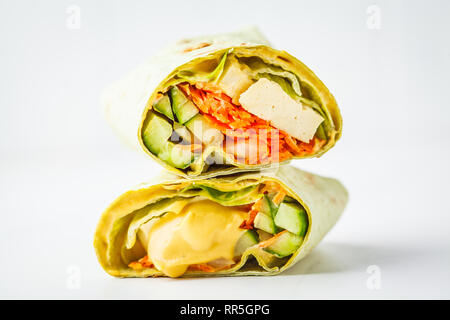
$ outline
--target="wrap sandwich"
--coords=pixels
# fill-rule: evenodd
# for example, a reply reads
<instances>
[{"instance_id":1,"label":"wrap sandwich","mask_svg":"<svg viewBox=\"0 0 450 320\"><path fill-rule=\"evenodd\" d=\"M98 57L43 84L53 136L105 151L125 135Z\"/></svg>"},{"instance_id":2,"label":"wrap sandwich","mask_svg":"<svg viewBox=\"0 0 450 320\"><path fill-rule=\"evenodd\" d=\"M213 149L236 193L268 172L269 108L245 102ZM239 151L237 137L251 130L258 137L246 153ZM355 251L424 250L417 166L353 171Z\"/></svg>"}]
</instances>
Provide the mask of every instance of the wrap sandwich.
<instances>
[{"instance_id":1,"label":"wrap sandwich","mask_svg":"<svg viewBox=\"0 0 450 320\"><path fill-rule=\"evenodd\" d=\"M341 136L342 120L335 99L326 87L312 71L288 52L273 49L257 29L251 28L234 33L183 40L164 50L105 90L101 100L107 120L125 142L150 156L175 174L187 177L208 177L262 169L297 158L318 157L331 148Z\"/></svg>"},{"instance_id":2,"label":"wrap sandwich","mask_svg":"<svg viewBox=\"0 0 450 320\"><path fill-rule=\"evenodd\" d=\"M99 262L106 272L115 277L141 277L158 276L181 277L223 275L227 276L246 275L273 275L285 270L307 255L320 241L336 222L344 209L348 198L346 189L336 180L322 177L302 171L291 166L283 166L276 170L269 170L258 172L249 172L208 179L185 179L167 173L152 183L141 185L123 194L110 205L102 215L96 231L94 245Z\"/></svg>"}]
</instances>

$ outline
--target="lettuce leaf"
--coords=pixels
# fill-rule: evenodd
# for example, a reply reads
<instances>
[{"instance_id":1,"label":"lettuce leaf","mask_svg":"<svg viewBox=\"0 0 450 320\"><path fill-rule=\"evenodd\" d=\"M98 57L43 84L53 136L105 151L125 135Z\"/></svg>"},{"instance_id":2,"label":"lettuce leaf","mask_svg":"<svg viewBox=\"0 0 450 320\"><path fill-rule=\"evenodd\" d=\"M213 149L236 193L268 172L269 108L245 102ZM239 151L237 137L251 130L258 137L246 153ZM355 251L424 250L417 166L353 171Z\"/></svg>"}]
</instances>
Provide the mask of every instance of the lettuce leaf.
<instances>
[{"instance_id":1,"label":"lettuce leaf","mask_svg":"<svg viewBox=\"0 0 450 320\"><path fill-rule=\"evenodd\" d=\"M228 52L225 52L218 64L212 72L202 72L198 70L183 70L178 73L177 77L186 81L190 83L203 82L210 82L215 80L220 77L223 71L225 64L227 58Z\"/></svg>"},{"instance_id":2,"label":"lettuce leaf","mask_svg":"<svg viewBox=\"0 0 450 320\"><path fill-rule=\"evenodd\" d=\"M203 185L195 185L188 187L182 191L183 193L187 192L191 194L194 193L199 196L202 196L218 203L225 206L233 206L246 204L251 203L257 200L261 196L256 185L251 186L235 191L221 191L211 187Z\"/></svg>"},{"instance_id":3,"label":"lettuce leaf","mask_svg":"<svg viewBox=\"0 0 450 320\"><path fill-rule=\"evenodd\" d=\"M281 68L276 66L267 64L259 58L255 57L247 58L242 57L238 59L241 63L246 64L250 68L251 72L256 79L263 77L265 77L276 82L294 99L298 101L298 97L302 96L299 79L292 73Z\"/></svg>"}]
</instances>

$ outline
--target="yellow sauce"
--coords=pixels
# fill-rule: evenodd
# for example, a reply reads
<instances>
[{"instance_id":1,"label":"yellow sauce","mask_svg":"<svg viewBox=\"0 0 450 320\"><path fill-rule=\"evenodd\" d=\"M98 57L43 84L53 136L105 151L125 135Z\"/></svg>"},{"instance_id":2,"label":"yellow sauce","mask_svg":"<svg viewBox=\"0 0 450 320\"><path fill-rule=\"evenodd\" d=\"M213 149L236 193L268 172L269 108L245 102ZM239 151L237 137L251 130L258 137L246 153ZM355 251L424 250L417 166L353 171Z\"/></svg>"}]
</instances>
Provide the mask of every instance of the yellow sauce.
<instances>
[{"instance_id":1,"label":"yellow sauce","mask_svg":"<svg viewBox=\"0 0 450 320\"><path fill-rule=\"evenodd\" d=\"M248 212L239 210L233 207L226 207L210 200L201 200L188 203L180 213L168 213L156 221L149 230L148 237L148 256L157 269L171 277L178 277L185 273L189 265L203 263L222 258L233 260L235 244L244 231L238 227L246 217Z\"/></svg>"}]
</instances>

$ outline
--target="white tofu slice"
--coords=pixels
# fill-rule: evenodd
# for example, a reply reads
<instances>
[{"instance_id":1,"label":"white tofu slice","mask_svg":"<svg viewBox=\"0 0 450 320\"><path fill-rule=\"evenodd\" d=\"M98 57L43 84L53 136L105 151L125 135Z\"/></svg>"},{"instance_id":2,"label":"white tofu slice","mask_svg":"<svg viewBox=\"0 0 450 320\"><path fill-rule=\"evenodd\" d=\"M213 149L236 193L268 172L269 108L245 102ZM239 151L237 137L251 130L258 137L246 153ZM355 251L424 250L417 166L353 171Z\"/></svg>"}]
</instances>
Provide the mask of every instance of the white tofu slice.
<instances>
[{"instance_id":1,"label":"white tofu slice","mask_svg":"<svg viewBox=\"0 0 450 320\"><path fill-rule=\"evenodd\" d=\"M241 93L248 89L248 88L253 82L250 78L246 72L241 69L238 63L234 62L229 62L225 67L222 76L219 80L218 85L223 91L227 95L231 97L233 103L238 104Z\"/></svg>"},{"instance_id":2,"label":"white tofu slice","mask_svg":"<svg viewBox=\"0 0 450 320\"><path fill-rule=\"evenodd\" d=\"M291 98L278 84L265 78L261 78L241 94L239 101L243 108L249 112L269 122L275 127L286 132L290 135L306 143L310 142L314 135L318 127L324 120L322 116L309 107L305 106Z\"/></svg>"}]
</instances>

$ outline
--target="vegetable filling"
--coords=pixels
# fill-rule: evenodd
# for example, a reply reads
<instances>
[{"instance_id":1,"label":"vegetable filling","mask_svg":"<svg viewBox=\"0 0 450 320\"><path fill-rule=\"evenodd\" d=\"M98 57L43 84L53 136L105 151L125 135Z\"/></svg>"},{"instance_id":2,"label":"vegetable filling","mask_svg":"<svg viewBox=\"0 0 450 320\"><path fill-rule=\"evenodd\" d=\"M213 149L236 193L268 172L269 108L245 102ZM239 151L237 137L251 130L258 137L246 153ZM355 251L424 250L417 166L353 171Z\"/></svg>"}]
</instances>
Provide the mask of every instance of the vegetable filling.
<instances>
[{"instance_id":1,"label":"vegetable filling","mask_svg":"<svg viewBox=\"0 0 450 320\"><path fill-rule=\"evenodd\" d=\"M167 88L158 94L152 104L143 127L142 138L146 148L159 158L175 168L195 170L198 166L198 159L206 161L200 157L205 151L209 157L209 164L228 164L261 165L285 161L295 157L306 157L316 154L327 142L328 121L320 106L303 96L301 83L293 73L265 63L259 60L239 59L232 54L225 53L211 73L182 70L169 81Z\"/></svg>"},{"instance_id":2,"label":"vegetable filling","mask_svg":"<svg viewBox=\"0 0 450 320\"><path fill-rule=\"evenodd\" d=\"M142 209L136 214L129 227L126 246L130 249L138 244L144 248L143 257L127 263L130 268L139 271L149 268L157 269L167 276L178 277L187 272L217 272L237 267L243 257L251 254L256 257L262 254L276 263L283 264L283 258L289 257L298 250L308 230L308 217L305 209L284 190L278 183L268 181L261 184L234 191L222 191L203 185L185 186L177 191L178 197L163 199Z\"/></svg>"}]
</instances>

